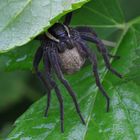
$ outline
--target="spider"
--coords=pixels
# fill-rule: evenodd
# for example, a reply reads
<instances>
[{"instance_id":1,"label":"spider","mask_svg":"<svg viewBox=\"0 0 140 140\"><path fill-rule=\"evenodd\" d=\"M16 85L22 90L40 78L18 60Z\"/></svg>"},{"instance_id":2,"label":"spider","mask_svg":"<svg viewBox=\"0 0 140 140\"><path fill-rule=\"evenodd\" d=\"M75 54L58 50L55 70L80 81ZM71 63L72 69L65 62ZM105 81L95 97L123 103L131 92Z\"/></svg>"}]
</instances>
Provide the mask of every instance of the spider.
<instances>
[{"instance_id":1,"label":"spider","mask_svg":"<svg viewBox=\"0 0 140 140\"><path fill-rule=\"evenodd\" d=\"M89 41L95 43L99 52L100 52L104 60L105 64L109 71L110 71L117 76L121 78L123 76L122 75L112 68L110 63L109 61L109 57L116 57L110 54L109 54L106 48L102 42L98 37L95 31L94 31L89 27L85 27L81 26L73 28L69 26L72 16L72 12L71 12L67 14L63 23L56 23L51 27L47 30L49 31L38 36L37 37L36 39L40 40L41 44L41 45L36 52L33 63L34 68L36 73L39 78L44 84L46 88L47 92L47 105L45 113L46 118L48 115L48 110L50 106L51 92L52 89L54 89L60 105L60 114L61 132L64 132L64 112L63 99L61 93L61 92L55 81L56 80L53 80L51 75L53 70L57 76L57 77L61 82L67 90L73 101L77 112L83 124L86 124L84 119L81 113L80 108L77 101L76 95L69 83L64 77L63 74L71 74L75 72L80 70L80 69L83 65L86 59L89 59L92 64L93 68L93 72L95 77L95 80L96 84L103 95L106 99L107 104L106 107L107 113L109 110L110 99L109 97L105 91L100 81L98 71L96 54L87 46L86 41ZM41 60L43 58L43 62L45 71L45 78L39 69L39 64Z\"/></svg>"}]
</instances>

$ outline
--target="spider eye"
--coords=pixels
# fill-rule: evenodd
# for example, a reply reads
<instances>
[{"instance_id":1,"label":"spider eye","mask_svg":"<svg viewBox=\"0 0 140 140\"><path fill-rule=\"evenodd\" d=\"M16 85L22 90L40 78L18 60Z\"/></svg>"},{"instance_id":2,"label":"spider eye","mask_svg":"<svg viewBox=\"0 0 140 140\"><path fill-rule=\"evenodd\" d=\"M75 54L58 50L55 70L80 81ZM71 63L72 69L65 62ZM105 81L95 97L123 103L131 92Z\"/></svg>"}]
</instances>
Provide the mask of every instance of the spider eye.
<instances>
[{"instance_id":1,"label":"spider eye","mask_svg":"<svg viewBox=\"0 0 140 140\"><path fill-rule=\"evenodd\" d=\"M58 39L62 37L62 38L66 36L68 36L68 34L69 34L67 30L69 29L66 27L64 27L66 26L60 23L56 23L48 30L49 32L50 33L55 37Z\"/></svg>"}]
</instances>

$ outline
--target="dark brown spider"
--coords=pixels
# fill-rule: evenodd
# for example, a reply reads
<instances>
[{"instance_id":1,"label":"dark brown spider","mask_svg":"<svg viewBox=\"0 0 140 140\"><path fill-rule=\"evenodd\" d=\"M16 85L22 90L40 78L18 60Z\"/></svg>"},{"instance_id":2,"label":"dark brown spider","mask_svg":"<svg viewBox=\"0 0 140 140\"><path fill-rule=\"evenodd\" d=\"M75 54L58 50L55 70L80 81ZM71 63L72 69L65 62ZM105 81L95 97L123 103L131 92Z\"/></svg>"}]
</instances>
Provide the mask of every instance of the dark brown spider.
<instances>
[{"instance_id":1,"label":"dark brown spider","mask_svg":"<svg viewBox=\"0 0 140 140\"><path fill-rule=\"evenodd\" d=\"M49 28L48 32L38 36L37 39L41 40L41 45L36 52L33 64L37 75L41 80L44 84L47 90L47 105L46 109L45 116L47 116L49 107L50 106L51 90L54 89L55 91L60 104L60 113L61 127L61 131L64 132L63 122L64 120L64 114L63 99L60 91L56 83L51 77L51 70L52 68L55 72L58 78L62 83L65 87L72 98L76 108L76 110L83 124L85 124L85 122L81 114L79 106L77 102L76 96L75 93L69 84L67 80L63 77L63 73L70 74L71 74L79 70L83 65L86 59L88 58L91 62L93 66L93 71L95 78L96 84L103 95L106 99L107 103L107 113L109 110L109 106L110 100L101 83L99 77L97 65L97 61L96 54L92 51L89 48L86 44L86 40L95 43L97 46L98 50L102 55L106 66L112 73L121 78L122 76L112 68L109 61L109 57L113 57L113 56L109 54L106 48L95 32L90 28L88 27L79 27L73 28L69 27L70 21L71 21L72 13L68 13L70 14L67 14L65 20L63 24L59 23L55 23L51 28ZM42 58L44 63L45 69L45 78L41 73L38 68L40 62Z\"/></svg>"}]
</instances>

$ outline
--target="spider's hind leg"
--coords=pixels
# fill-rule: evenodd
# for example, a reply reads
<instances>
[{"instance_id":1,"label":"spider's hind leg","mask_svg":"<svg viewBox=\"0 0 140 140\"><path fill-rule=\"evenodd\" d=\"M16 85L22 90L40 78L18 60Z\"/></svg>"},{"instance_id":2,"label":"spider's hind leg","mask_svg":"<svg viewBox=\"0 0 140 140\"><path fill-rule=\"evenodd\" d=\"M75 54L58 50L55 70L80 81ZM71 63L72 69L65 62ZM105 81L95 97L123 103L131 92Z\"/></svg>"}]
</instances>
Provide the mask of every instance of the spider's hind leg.
<instances>
[{"instance_id":1,"label":"spider's hind leg","mask_svg":"<svg viewBox=\"0 0 140 140\"><path fill-rule=\"evenodd\" d=\"M89 58L89 59L91 62L93 66L93 71L95 78L95 80L96 84L103 95L106 99L107 105L106 109L108 113L110 104L110 99L106 92L105 91L100 81L100 80L98 72L97 60L96 55L86 46L87 45L81 42L80 43L79 42L80 46L86 53Z\"/></svg>"},{"instance_id":2,"label":"spider's hind leg","mask_svg":"<svg viewBox=\"0 0 140 140\"><path fill-rule=\"evenodd\" d=\"M92 42L96 44L100 53L102 54L106 67L114 74L120 78L122 78L122 75L119 73L114 69L112 67L109 61L109 55L110 55L111 58L113 56L108 53L108 51L102 42L98 37L93 34L91 34L92 32L87 33L89 32L81 32L80 34L82 39L86 41L88 41Z\"/></svg>"}]
</instances>

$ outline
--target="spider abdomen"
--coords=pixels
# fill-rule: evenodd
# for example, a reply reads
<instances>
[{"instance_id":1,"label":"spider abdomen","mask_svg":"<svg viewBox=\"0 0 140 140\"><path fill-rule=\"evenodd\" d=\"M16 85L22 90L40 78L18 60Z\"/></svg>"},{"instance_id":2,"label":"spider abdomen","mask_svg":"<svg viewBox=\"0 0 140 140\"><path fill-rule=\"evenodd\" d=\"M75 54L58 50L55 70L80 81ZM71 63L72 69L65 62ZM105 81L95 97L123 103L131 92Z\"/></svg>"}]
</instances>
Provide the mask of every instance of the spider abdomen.
<instances>
[{"instance_id":1,"label":"spider abdomen","mask_svg":"<svg viewBox=\"0 0 140 140\"><path fill-rule=\"evenodd\" d=\"M85 61L85 57L82 57L80 53L78 51L76 47L75 47L71 49L66 49L63 53L59 53L60 61L61 61L60 64L61 62L62 71L67 74L71 74L79 70L80 70L80 69L83 65Z\"/></svg>"}]
</instances>

